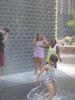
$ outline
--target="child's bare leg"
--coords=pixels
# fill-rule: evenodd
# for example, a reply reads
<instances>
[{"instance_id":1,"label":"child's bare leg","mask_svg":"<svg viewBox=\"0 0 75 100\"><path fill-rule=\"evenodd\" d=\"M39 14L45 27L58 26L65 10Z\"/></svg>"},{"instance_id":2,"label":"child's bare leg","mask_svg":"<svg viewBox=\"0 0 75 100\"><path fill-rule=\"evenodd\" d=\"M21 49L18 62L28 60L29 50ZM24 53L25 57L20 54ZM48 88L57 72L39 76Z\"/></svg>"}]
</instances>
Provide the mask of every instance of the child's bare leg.
<instances>
[{"instance_id":1,"label":"child's bare leg","mask_svg":"<svg viewBox=\"0 0 75 100\"><path fill-rule=\"evenodd\" d=\"M42 96L41 97L42 100L47 97L48 97L50 93L49 92L44 95Z\"/></svg>"},{"instance_id":2,"label":"child's bare leg","mask_svg":"<svg viewBox=\"0 0 75 100\"><path fill-rule=\"evenodd\" d=\"M34 59L34 65L36 74L38 70L38 58L36 56Z\"/></svg>"},{"instance_id":3,"label":"child's bare leg","mask_svg":"<svg viewBox=\"0 0 75 100\"><path fill-rule=\"evenodd\" d=\"M43 58L39 58L39 70L41 71L43 67L42 66Z\"/></svg>"},{"instance_id":4,"label":"child's bare leg","mask_svg":"<svg viewBox=\"0 0 75 100\"><path fill-rule=\"evenodd\" d=\"M47 100L52 100L52 98L54 95L54 91L53 84L49 82L47 82L46 85L49 90L50 95L49 93L49 99Z\"/></svg>"}]
</instances>

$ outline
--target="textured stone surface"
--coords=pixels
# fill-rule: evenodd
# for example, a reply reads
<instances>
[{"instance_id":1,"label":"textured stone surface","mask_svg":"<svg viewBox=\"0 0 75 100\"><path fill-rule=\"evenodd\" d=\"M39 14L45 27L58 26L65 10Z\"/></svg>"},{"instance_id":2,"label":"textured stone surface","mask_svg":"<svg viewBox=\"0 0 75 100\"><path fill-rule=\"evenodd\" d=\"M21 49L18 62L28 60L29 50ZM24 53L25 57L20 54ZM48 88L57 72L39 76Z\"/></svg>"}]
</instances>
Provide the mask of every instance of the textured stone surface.
<instances>
[{"instance_id":1,"label":"textured stone surface","mask_svg":"<svg viewBox=\"0 0 75 100\"><path fill-rule=\"evenodd\" d=\"M75 45L67 45L61 46L60 44L59 48L61 53L70 54L75 54Z\"/></svg>"},{"instance_id":2,"label":"textured stone surface","mask_svg":"<svg viewBox=\"0 0 75 100\"><path fill-rule=\"evenodd\" d=\"M55 18L56 13L55 12L56 0L0 0L0 29L4 27L8 27L10 29L10 33L5 49L5 65L3 69L3 74L8 74L22 72L33 68L33 49L31 45L31 42L33 38L37 33L41 33L46 36L46 38L49 40L53 35L54 37L55 29Z\"/></svg>"}]
</instances>

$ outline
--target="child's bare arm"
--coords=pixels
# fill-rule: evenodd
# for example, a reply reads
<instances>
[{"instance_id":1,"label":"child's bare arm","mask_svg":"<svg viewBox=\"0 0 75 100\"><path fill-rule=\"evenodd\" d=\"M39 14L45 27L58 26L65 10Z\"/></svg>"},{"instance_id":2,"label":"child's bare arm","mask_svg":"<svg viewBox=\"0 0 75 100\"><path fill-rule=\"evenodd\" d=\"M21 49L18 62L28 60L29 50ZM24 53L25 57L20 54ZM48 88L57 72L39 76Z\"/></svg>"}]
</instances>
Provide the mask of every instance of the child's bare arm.
<instances>
[{"instance_id":1,"label":"child's bare arm","mask_svg":"<svg viewBox=\"0 0 75 100\"><path fill-rule=\"evenodd\" d=\"M32 45L35 45L36 41L36 36L35 36L32 42Z\"/></svg>"},{"instance_id":2,"label":"child's bare arm","mask_svg":"<svg viewBox=\"0 0 75 100\"><path fill-rule=\"evenodd\" d=\"M7 40L8 36L8 34L5 35L7 36L5 36L3 41L1 42L5 44Z\"/></svg>"},{"instance_id":3,"label":"child's bare arm","mask_svg":"<svg viewBox=\"0 0 75 100\"><path fill-rule=\"evenodd\" d=\"M44 43L43 41L44 45L48 45L48 42L45 36L43 36Z\"/></svg>"},{"instance_id":4,"label":"child's bare arm","mask_svg":"<svg viewBox=\"0 0 75 100\"><path fill-rule=\"evenodd\" d=\"M45 66L40 72L40 74L39 72L34 80L34 83L36 83L41 74L47 69L47 66Z\"/></svg>"},{"instance_id":5,"label":"child's bare arm","mask_svg":"<svg viewBox=\"0 0 75 100\"><path fill-rule=\"evenodd\" d=\"M50 94L50 92L47 93L39 98L43 99L42 100L49 96Z\"/></svg>"}]
</instances>

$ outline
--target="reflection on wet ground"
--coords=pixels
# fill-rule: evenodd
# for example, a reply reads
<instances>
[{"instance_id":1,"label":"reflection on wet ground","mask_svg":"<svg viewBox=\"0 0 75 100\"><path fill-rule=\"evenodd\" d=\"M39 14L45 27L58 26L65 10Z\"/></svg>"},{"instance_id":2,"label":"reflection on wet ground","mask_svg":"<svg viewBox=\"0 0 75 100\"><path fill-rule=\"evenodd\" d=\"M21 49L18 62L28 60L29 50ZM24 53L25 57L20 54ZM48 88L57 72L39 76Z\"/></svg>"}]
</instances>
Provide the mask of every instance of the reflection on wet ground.
<instances>
[{"instance_id":1,"label":"reflection on wet ground","mask_svg":"<svg viewBox=\"0 0 75 100\"><path fill-rule=\"evenodd\" d=\"M39 83L35 84L33 84L33 80L35 76L35 75L34 71L30 71L32 72L28 72L12 75L8 76L4 76L4 79L2 80L0 80L0 100L27 100L27 95L30 91L32 89L39 85ZM75 65L74 65L59 63L58 66L58 70L57 68L55 74L57 81L57 85L56 83L55 87L56 94L53 100L75 100Z\"/></svg>"}]
</instances>

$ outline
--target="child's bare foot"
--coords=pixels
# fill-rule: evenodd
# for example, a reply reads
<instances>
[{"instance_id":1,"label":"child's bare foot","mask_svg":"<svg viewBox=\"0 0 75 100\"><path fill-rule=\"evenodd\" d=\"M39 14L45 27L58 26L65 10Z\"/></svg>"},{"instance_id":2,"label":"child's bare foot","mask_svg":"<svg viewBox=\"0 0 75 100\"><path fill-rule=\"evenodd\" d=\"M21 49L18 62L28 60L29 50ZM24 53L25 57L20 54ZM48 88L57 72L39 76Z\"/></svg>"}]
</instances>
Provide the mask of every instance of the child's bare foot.
<instances>
[{"instance_id":1,"label":"child's bare foot","mask_svg":"<svg viewBox=\"0 0 75 100\"><path fill-rule=\"evenodd\" d=\"M43 96L42 97L41 95L40 100L43 100Z\"/></svg>"},{"instance_id":2,"label":"child's bare foot","mask_svg":"<svg viewBox=\"0 0 75 100\"><path fill-rule=\"evenodd\" d=\"M50 93L49 92L47 93L43 96L40 97L41 100L42 100L49 96Z\"/></svg>"}]
</instances>

